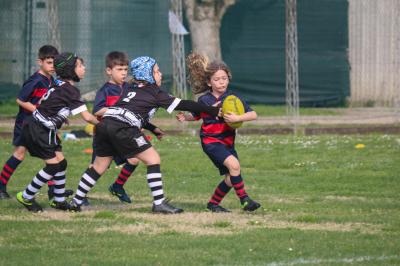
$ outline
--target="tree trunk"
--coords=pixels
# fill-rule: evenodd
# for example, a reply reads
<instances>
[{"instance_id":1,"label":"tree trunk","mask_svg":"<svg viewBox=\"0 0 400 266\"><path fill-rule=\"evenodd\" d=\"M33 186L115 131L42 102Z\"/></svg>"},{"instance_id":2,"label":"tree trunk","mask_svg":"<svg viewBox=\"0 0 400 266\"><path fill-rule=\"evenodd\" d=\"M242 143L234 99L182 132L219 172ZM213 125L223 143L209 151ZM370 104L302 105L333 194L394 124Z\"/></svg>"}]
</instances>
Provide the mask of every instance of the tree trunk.
<instances>
[{"instance_id":1,"label":"tree trunk","mask_svg":"<svg viewBox=\"0 0 400 266\"><path fill-rule=\"evenodd\" d=\"M222 60L221 52L219 30L220 32L221 20L227 8L235 3L235 0L184 0L185 13L188 20L192 43L192 50L201 54L208 56L212 60Z\"/></svg>"}]
</instances>

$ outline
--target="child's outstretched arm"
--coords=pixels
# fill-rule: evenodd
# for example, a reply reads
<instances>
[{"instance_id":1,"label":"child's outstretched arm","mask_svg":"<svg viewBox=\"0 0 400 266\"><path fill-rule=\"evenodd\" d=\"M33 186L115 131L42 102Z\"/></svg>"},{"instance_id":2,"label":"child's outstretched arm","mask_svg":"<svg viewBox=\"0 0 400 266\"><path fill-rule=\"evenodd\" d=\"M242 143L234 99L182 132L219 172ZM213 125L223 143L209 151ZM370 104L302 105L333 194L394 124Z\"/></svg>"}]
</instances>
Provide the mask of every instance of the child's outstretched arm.
<instances>
[{"instance_id":1,"label":"child's outstretched arm","mask_svg":"<svg viewBox=\"0 0 400 266\"><path fill-rule=\"evenodd\" d=\"M157 126L149 122L147 122L147 123L143 125L143 128L148 130L152 132L157 138L159 140L161 140L165 134L166 133Z\"/></svg>"},{"instance_id":2,"label":"child's outstretched arm","mask_svg":"<svg viewBox=\"0 0 400 266\"><path fill-rule=\"evenodd\" d=\"M96 117L89 112L89 111L86 110L80 113L82 118L87 122L92 124L95 125L99 122Z\"/></svg>"},{"instance_id":3,"label":"child's outstretched arm","mask_svg":"<svg viewBox=\"0 0 400 266\"><path fill-rule=\"evenodd\" d=\"M108 109L107 107L104 107L102 108L96 112L93 114L98 117L102 117L104 114Z\"/></svg>"},{"instance_id":4,"label":"child's outstretched arm","mask_svg":"<svg viewBox=\"0 0 400 266\"><path fill-rule=\"evenodd\" d=\"M204 112L216 117L221 115L221 111L219 107L209 106L189 100L180 100L179 104L175 107L175 110L186 111L187 111L195 113L199 113Z\"/></svg>"},{"instance_id":5,"label":"child's outstretched arm","mask_svg":"<svg viewBox=\"0 0 400 266\"><path fill-rule=\"evenodd\" d=\"M229 123L242 122L256 120L257 118L257 113L254 111L249 111L251 112L247 112L241 115L239 115L232 113L228 113L223 115L224 120Z\"/></svg>"},{"instance_id":6,"label":"child's outstretched arm","mask_svg":"<svg viewBox=\"0 0 400 266\"><path fill-rule=\"evenodd\" d=\"M191 113L178 112L176 115L176 119L180 122L189 121L194 121L196 120Z\"/></svg>"}]
</instances>

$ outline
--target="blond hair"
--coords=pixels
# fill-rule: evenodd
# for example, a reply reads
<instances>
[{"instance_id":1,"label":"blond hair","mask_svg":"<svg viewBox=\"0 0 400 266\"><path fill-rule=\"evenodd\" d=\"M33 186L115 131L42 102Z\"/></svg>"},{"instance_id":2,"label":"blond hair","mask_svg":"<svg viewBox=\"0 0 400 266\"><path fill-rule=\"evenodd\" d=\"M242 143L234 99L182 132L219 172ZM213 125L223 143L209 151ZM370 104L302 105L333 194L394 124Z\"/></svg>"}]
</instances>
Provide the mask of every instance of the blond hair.
<instances>
[{"instance_id":1,"label":"blond hair","mask_svg":"<svg viewBox=\"0 0 400 266\"><path fill-rule=\"evenodd\" d=\"M189 73L188 81L192 89L193 94L199 94L208 90L210 90L208 83L211 79L212 75L214 75L218 70L222 70L226 72L230 80L232 77L231 72L228 66L222 61L215 61L209 62L208 56L201 55L197 53L192 52L192 53L188 55L186 60Z\"/></svg>"}]
</instances>

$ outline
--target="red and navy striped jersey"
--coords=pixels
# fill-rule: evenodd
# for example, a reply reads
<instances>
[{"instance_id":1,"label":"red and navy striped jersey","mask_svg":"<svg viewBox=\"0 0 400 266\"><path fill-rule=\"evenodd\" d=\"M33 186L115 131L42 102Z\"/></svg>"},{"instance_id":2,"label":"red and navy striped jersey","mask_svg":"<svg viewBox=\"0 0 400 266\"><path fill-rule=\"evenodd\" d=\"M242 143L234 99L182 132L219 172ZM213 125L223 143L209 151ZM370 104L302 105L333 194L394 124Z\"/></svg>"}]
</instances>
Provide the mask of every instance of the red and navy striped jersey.
<instances>
[{"instance_id":1,"label":"red and navy striped jersey","mask_svg":"<svg viewBox=\"0 0 400 266\"><path fill-rule=\"evenodd\" d=\"M17 97L20 100L24 102L29 102L34 105L39 106L42 96L47 93L48 89L55 85L55 81L52 76L50 79L43 75L38 72L36 72L26 80L23 85ZM25 118L30 115L30 111L23 109L20 105L19 110L16 119L16 123L22 123Z\"/></svg>"},{"instance_id":2,"label":"red and navy striped jersey","mask_svg":"<svg viewBox=\"0 0 400 266\"><path fill-rule=\"evenodd\" d=\"M114 105L119 99L122 94L123 90L127 89L130 85L126 82L122 83L122 87L116 84L113 84L109 82L107 82L97 91L94 104L93 110L93 114L97 112L101 109L105 107L109 107Z\"/></svg>"},{"instance_id":3,"label":"red and navy striped jersey","mask_svg":"<svg viewBox=\"0 0 400 266\"><path fill-rule=\"evenodd\" d=\"M236 130L224 122L223 118L217 118L210 115L206 113L202 113L198 114L192 114L196 120L203 119L200 132L200 136L202 143L206 145L206 144L218 142L229 146L233 146L234 144L236 134ZM217 98L210 92L208 92L200 97L199 96L198 102L207 105L211 106L220 100L221 104L225 98L230 95L235 95L243 102L244 106L245 112L253 111L247 103L238 95L232 92L227 90L223 95Z\"/></svg>"}]
</instances>

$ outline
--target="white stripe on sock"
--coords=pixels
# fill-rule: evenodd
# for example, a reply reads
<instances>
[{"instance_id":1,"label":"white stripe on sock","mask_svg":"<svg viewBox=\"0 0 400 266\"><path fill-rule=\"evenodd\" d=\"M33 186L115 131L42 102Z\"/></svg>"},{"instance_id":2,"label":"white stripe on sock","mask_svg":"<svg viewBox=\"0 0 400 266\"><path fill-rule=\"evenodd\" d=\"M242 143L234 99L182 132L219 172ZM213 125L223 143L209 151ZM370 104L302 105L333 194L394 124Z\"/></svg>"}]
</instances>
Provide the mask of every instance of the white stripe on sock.
<instances>
[{"instance_id":1,"label":"white stripe on sock","mask_svg":"<svg viewBox=\"0 0 400 266\"><path fill-rule=\"evenodd\" d=\"M24 192L23 190L23 198L30 200L34 198L34 196L32 196L26 193L26 189Z\"/></svg>"},{"instance_id":2,"label":"white stripe on sock","mask_svg":"<svg viewBox=\"0 0 400 266\"><path fill-rule=\"evenodd\" d=\"M163 194L163 189L159 189L161 190L152 191L152 196L155 197L153 196L158 196Z\"/></svg>"},{"instance_id":3,"label":"white stripe on sock","mask_svg":"<svg viewBox=\"0 0 400 266\"><path fill-rule=\"evenodd\" d=\"M79 197L84 197L87 195L85 193L79 190L77 190L76 195L81 196Z\"/></svg>"},{"instance_id":4,"label":"white stripe on sock","mask_svg":"<svg viewBox=\"0 0 400 266\"><path fill-rule=\"evenodd\" d=\"M61 194L65 193L65 188L61 188L63 189L54 189L54 193L60 194L63 193Z\"/></svg>"},{"instance_id":5,"label":"white stripe on sock","mask_svg":"<svg viewBox=\"0 0 400 266\"><path fill-rule=\"evenodd\" d=\"M147 179L158 178L160 178L162 176L161 173L149 173L151 174L147 174Z\"/></svg>"},{"instance_id":6,"label":"white stripe on sock","mask_svg":"<svg viewBox=\"0 0 400 266\"><path fill-rule=\"evenodd\" d=\"M162 186L163 184L163 182L161 181L158 181L154 182L149 182L148 184L150 188L157 187L158 186Z\"/></svg>"},{"instance_id":7,"label":"white stripe on sock","mask_svg":"<svg viewBox=\"0 0 400 266\"><path fill-rule=\"evenodd\" d=\"M60 197L56 197L55 195L54 200L54 201L58 202L62 202L65 201L65 197L64 196Z\"/></svg>"},{"instance_id":8,"label":"white stripe on sock","mask_svg":"<svg viewBox=\"0 0 400 266\"><path fill-rule=\"evenodd\" d=\"M90 176L85 173L83 175L83 179L84 179L88 182L94 186L96 182L95 180L90 177Z\"/></svg>"},{"instance_id":9,"label":"white stripe on sock","mask_svg":"<svg viewBox=\"0 0 400 266\"><path fill-rule=\"evenodd\" d=\"M38 174L42 177L47 180L49 180L54 176L52 176L48 174L42 169L43 170L40 170Z\"/></svg>"},{"instance_id":10,"label":"white stripe on sock","mask_svg":"<svg viewBox=\"0 0 400 266\"><path fill-rule=\"evenodd\" d=\"M91 187L87 186L86 184L81 181L79 182L79 186L80 186L84 189L88 191L90 191Z\"/></svg>"},{"instance_id":11,"label":"white stripe on sock","mask_svg":"<svg viewBox=\"0 0 400 266\"><path fill-rule=\"evenodd\" d=\"M56 186L57 185L62 185L66 183L66 179L65 178L61 180L54 180L56 179L53 180Z\"/></svg>"},{"instance_id":12,"label":"white stripe on sock","mask_svg":"<svg viewBox=\"0 0 400 266\"><path fill-rule=\"evenodd\" d=\"M56 176L64 176L66 172L67 171L61 171L63 172L59 172L54 175Z\"/></svg>"},{"instance_id":13,"label":"white stripe on sock","mask_svg":"<svg viewBox=\"0 0 400 266\"><path fill-rule=\"evenodd\" d=\"M45 183L41 181L35 176L32 181L36 184L40 186L41 188L44 184ZM37 189L36 191L38 191Z\"/></svg>"},{"instance_id":14,"label":"white stripe on sock","mask_svg":"<svg viewBox=\"0 0 400 266\"><path fill-rule=\"evenodd\" d=\"M156 205L160 205L164 200L164 198L158 200L154 200L153 203Z\"/></svg>"}]
</instances>

